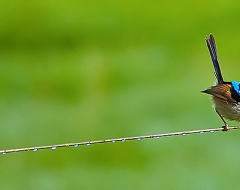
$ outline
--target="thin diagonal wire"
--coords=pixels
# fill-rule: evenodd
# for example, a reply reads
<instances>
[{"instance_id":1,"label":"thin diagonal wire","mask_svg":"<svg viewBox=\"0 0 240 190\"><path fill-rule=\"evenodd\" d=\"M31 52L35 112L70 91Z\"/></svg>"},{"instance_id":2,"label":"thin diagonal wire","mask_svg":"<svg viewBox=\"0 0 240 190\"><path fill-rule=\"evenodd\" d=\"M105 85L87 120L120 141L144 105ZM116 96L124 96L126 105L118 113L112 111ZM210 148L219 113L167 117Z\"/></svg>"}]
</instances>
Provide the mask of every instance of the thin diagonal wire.
<instances>
[{"instance_id":1,"label":"thin diagonal wire","mask_svg":"<svg viewBox=\"0 0 240 190\"><path fill-rule=\"evenodd\" d=\"M184 135L182 136L193 134L198 134L211 133L224 130L221 128L213 128L211 129L193 130L176 132L168 133L157 134L140 136L129 137L121 138L108 139L104 140L87 141L83 142L69 143L53 145L42 146L23 148L10 149L4 150L0 150L0 154L2 154L4 155L8 153L12 153L28 151L33 151L35 152L42 149L50 149L54 150L58 148L67 147L77 147L82 145L86 145L89 146L93 144L109 143L109 142L113 143L118 142L123 142L133 140L138 140L152 138L169 137L173 136L177 136ZM240 126L233 126L229 127L229 130L238 129L240 129Z\"/></svg>"}]
</instances>

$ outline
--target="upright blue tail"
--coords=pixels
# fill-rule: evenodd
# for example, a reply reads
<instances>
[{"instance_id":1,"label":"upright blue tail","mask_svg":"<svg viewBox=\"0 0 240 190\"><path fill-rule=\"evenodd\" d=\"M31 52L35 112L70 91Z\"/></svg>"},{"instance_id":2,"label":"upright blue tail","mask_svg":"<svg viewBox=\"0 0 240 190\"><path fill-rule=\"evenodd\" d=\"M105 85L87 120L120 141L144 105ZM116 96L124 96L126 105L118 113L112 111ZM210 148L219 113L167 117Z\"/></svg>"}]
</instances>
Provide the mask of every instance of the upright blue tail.
<instances>
[{"instance_id":1,"label":"upright blue tail","mask_svg":"<svg viewBox=\"0 0 240 190\"><path fill-rule=\"evenodd\" d=\"M214 38L212 34L210 34L208 38L207 36L205 39L210 53L214 68L215 72L214 73L218 83L219 84L225 83L224 82L221 72L219 63L217 53L216 46Z\"/></svg>"}]
</instances>

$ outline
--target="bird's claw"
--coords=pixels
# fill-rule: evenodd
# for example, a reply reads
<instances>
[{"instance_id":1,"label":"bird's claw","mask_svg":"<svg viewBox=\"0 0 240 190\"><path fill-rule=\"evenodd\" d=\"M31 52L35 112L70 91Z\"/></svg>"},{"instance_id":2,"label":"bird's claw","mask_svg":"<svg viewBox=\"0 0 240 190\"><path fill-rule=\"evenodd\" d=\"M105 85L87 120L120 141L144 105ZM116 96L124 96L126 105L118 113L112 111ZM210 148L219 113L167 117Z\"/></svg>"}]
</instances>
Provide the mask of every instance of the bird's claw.
<instances>
[{"instance_id":1,"label":"bird's claw","mask_svg":"<svg viewBox=\"0 0 240 190\"><path fill-rule=\"evenodd\" d=\"M227 124L226 125L221 127L223 128L222 131L224 132L228 131L229 128Z\"/></svg>"}]
</instances>

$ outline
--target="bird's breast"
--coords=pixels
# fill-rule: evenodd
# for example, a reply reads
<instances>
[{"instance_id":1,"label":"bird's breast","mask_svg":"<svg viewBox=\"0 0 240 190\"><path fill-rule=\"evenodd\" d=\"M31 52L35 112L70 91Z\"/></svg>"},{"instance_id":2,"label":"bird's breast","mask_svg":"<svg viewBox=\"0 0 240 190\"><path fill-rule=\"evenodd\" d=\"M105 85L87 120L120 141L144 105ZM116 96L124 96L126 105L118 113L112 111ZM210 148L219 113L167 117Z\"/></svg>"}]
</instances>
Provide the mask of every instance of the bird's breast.
<instances>
[{"instance_id":1,"label":"bird's breast","mask_svg":"<svg viewBox=\"0 0 240 190\"><path fill-rule=\"evenodd\" d=\"M220 113L224 118L231 120L240 121L240 103L238 102L233 103L233 102L222 101L217 98L213 96L213 103L214 101L216 111Z\"/></svg>"}]
</instances>

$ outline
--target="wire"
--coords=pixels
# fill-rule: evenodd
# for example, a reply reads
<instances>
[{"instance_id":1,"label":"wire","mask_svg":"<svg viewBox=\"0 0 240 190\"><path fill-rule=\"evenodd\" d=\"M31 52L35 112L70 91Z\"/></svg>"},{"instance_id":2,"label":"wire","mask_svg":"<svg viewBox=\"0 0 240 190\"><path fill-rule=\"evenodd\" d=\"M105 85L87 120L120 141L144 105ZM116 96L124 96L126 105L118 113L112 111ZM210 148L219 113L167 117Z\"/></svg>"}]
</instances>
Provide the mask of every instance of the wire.
<instances>
[{"instance_id":1,"label":"wire","mask_svg":"<svg viewBox=\"0 0 240 190\"><path fill-rule=\"evenodd\" d=\"M9 153L23 152L28 151L32 151L37 152L38 150L45 149L49 149L56 150L57 148L68 147L76 147L84 145L89 146L95 144L107 143L124 142L132 140L137 140L139 141L143 139L154 138L166 137L177 136L184 136L192 134L197 134L212 133L224 130L221 128L214 128L210 129L194 130L168 133L158 134L148 135L140 136L128 137L122 138L118 138L102 140L89 141L83 142L69 143L53 145L42 146L23 148L10 149L4 150L0 150L0 154L5 155ZM227 130L240 129L240 126L233 126Z\"/></svg>"}]
</instances>

